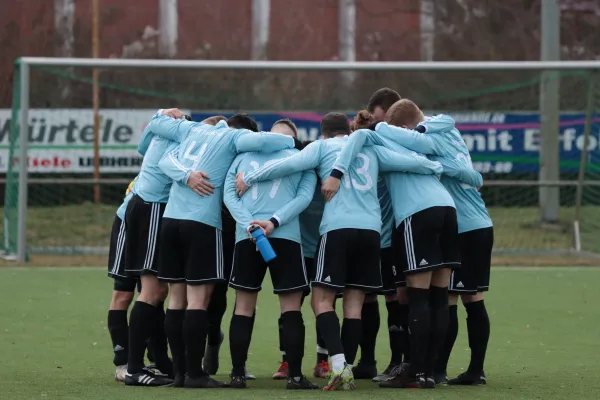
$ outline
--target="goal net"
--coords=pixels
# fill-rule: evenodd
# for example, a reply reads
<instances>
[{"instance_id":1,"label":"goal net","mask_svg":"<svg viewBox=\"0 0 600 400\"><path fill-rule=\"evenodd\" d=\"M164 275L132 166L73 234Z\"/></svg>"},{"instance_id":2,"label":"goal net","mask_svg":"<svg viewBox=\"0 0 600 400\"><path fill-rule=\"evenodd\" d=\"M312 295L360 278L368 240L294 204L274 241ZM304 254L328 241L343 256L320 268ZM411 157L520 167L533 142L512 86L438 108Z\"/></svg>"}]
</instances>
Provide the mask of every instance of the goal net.
<instances>
[{"instance_id":1,"label":"goal net","mask_svg":"<svg viewBox=\"0 0 600 400\"><path fill-rule=\"evenodd\" d=\"M107 254L111 225L128 183L138 172L141 162L136 146L144 126L158 108L179 107L198 121L211 115L245 111L255 117L264 131L277 119L289 117L298 125L302 139L318 139L320 115L329 111L345 111L351 116L365 107L371 94L378 88L391 87L430 113L447 113L453 116L470 150L474 167L483 174L485 182L481 192L493 219L495 228L495 254L500 255L533 255L547 261L558 254L580 256L600 253L600 190L599 184L600 130L600 85L593 69L568 69L546 74L544 79L558 84L560 115L558 131L543 131L541 122L550 117L540 111L541 69L421 68L417 62L410 66L357 63L354 71L335 68L342 63L261 63L254 66L249 62L195 62L159 61L133 67L135 60L113 60L108 64L99 64L99 127L100 181L94 181L94 127L92 65L83 67L73 59L73 64L30 63L22 76L21 64L16 63L12 109L0 110L1 139L0 173L6 174L1 244L6 254L52 255ZM540 155L541 149L557 134L558 142L557 181L539 180L540 165L554 160ZM26 153L21 146L19 120L25 111L28 121ZM558 192L559 207L555 218L545 221L540 217L553 212L546 202ZM578 180L587 127L589 131L587 152L584 156L583 179ZM94 198L94 185L99 185L100 197Z\"/></svg>"}]
</instances>

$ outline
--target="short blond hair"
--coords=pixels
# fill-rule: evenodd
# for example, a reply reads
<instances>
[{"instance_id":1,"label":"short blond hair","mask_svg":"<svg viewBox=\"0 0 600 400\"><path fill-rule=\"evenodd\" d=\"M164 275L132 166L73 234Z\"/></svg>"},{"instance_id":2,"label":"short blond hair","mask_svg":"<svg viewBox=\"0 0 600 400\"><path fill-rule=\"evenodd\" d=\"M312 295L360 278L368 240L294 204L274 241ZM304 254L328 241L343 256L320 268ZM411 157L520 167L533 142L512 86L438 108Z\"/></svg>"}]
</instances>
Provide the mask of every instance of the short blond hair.
<instances>
[{"instance_id":1,"label":"short blond hair","mask_svg":"<svg viewBox=\"0 0 600 400\"><path fill-rule=\"evenodd\" d=\"M388 124L396 126L405 126L413 128L423 121L423 114L419 107L412 101L408 99L401 99L391 106L386 113L385 120Z\"/></svg>"}]
</instances>

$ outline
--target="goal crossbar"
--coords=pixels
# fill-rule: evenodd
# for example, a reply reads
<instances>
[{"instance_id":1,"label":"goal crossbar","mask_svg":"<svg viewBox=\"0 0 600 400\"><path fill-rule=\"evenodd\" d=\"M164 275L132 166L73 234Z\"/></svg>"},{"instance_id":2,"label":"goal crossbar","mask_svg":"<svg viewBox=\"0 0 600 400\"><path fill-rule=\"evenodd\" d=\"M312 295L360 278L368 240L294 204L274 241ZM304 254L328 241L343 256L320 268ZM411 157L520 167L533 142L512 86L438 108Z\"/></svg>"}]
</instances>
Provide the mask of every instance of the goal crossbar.
<instances>
[{"instance_id":1,"label":"goal crossbar","mask_svg":"<svg viewBox=\"0 0 600 400\"><path fill-rule=\"evenodd\" d=\"M20 78L14 82L19 85L19 158L26 161L28 153L28 130L30 95L30 72L32 67L76 67L99 68L161 68L184 69L275 70L352 71L420 71L517 70L539 71L540 73L570 70L600 70L600 61L533 61L487 62L350 62L328 61L313 62L301 61L244 61L136 59L21 57L14 62ZM26 259L26 232L28 167L26 162L20 162L18 168L18 208L17 249L16 260L23 263Z\"/></svg>"}]
</instances>

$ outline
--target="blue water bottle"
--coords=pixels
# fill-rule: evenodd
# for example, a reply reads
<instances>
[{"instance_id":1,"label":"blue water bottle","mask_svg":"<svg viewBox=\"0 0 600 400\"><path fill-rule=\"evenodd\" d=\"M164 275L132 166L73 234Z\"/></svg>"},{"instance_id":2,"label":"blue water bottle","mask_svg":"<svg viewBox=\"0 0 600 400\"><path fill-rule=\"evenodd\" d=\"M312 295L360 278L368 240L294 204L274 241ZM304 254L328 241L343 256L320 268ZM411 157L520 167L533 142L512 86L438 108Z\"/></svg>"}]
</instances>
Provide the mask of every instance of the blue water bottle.
<instances>
[{"instance_id":1,"label":"blue water bottle","mask_svg":"<svg viewBox=\"0 0 600 400\"><path fill-rule=\"evenodd\" d=\"M265 262L269 262L276 258L276 254L273 249L268 240L264 235L263 230L258 226L253 226L249 229L252 236L256 241L256 245L260 252Z\"/></svg>"}]
</instances>

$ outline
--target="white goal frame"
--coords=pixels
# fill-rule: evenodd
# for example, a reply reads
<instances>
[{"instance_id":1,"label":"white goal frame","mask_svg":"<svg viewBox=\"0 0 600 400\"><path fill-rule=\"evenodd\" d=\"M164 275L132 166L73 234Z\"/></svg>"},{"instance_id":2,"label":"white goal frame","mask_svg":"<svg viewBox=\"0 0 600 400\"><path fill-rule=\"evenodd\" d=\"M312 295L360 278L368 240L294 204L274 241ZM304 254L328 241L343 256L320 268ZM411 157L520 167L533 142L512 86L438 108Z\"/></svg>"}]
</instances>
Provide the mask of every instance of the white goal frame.
<instances>
[{"instance_id":1,"label":"white goal frame","mask_svg":"<svg viewBox=\"0 0 600 400\"><path fill-rule=\"evenodd\" d=\"M600 70L600 61L553 61L549 62L535 61L513 62L307 62L285 61L233 61L187 60L139 59L66 58L24 57L18 60L20 92L19 139L19 160L26 160L28 153L28 132L30 88L30 67L41 67L45 66L58 67L119 68L159 68L182 69L226 69L289 70L357 71L419 71L496 70L533 70L542 73L569 70ZM18 176L18 225L16 261L22 263L26 261L26 235L28 167L26 162L19 162L17 170ZM578 185L578 190L583 183L582 170L578 181L534 181L535 185L548 186ZM585 140L582 155L582 161L585 155L590 132L586 124Z\"/></svg>"}]
</instances>

